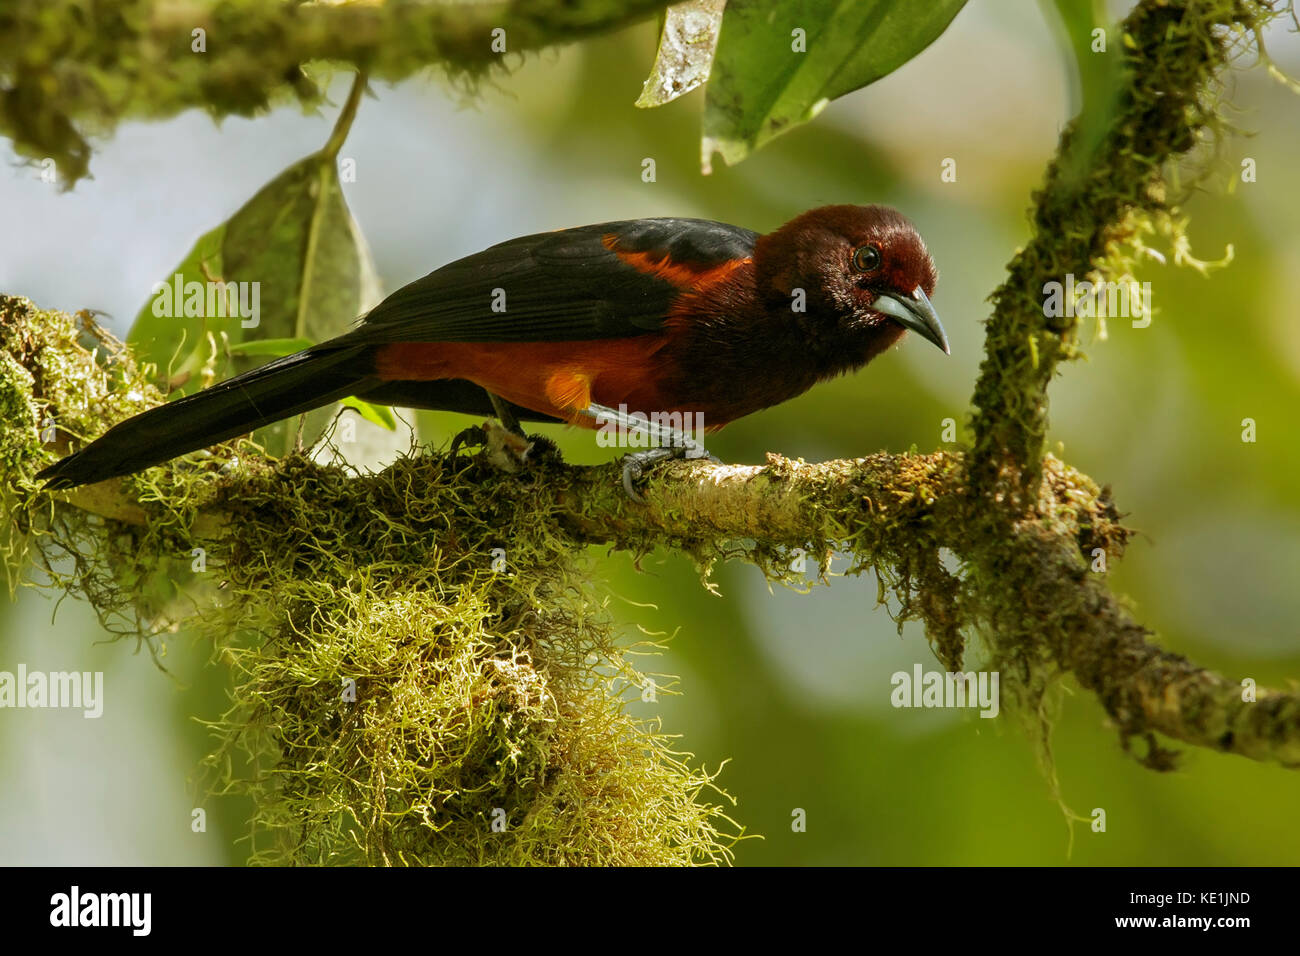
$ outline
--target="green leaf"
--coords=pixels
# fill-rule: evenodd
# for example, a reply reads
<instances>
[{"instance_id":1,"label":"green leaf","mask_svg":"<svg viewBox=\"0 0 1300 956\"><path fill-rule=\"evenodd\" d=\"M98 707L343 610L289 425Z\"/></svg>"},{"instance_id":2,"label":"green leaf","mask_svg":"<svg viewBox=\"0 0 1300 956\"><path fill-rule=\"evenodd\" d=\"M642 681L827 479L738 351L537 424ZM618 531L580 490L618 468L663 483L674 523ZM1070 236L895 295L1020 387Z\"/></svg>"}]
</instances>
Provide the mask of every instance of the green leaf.
<instances>
[{"instance_id":1,"label":"green leaf","mask_svg":"<svg viewBox=\"0 0 1300 956\"><path fill-rule=\"evenodd\" d=\"M326 149L295 163L265 186L224 223L206 233L142 308L127 338L138 353L170 373L170 383L184 392L195 391L203 377L195 373L212 360L213 342L224 341L230 357L226 367L219 369L221 379L263 364L266 356L284 354L340 334L379 300L379 286L369 251L341 193L334 153ZM273 455L290 451L297 434L297 421L272 424L255 435ZM235 283L243 309L222 308L222 294L208 295L214 282ZM333 416L332 408L309 414L304 439L312 442ZM177 283L184 294L177 304ZM295 346L282 353L290 340Z\"/></svg>"},{"instance_id":2,"label":"green leaf","mask_svg":"<svg viewBox=\"0 0 1300 956\"><path fill-rule=\"evenodd\" d=\"M635 105L642 108L661 106L687 93L705 83L710 73L726 0L688 0L668 8L665 15L654 66Z\"/></svg>"},{"instance_id":3,"label":"green leaf","mask_svg":"<svg viewBox=\"0 0 1300 956\"><path fill-rule=\"evenodd\" d=\"M967 0L791 0L777 4L755 0L728 0L707 91L703 125L702 167L708 174L714 152L731 166L773 137L814 117L832 100L883 77L916 56L945 30Z\"/></svg>"},{"instance_id":4,"label":"green leaf","mask_svg":"<svg viewBox=\"0 0 1300 956\"><path fill-rule=\"evenodd\" d=\"M248 356L259 356L282 357L304 350L315 344L312 340L305 338L286 338L284 339L270 339L247 341L232 345L230 349L232 354Z\"/></svg>"},{"instance_id":5,"label":"green leaf","mask_svg":"<svg viewBox=\"0 0 1300 956\"><path fill-rule=\"evenodd\" d=\"M220 276L222 272L222 254L226 225L222 223L201 237L180 264L154 286L151 297L138 314L128 334L127 340L137 356L158 365L163 375L166 386L181 393L192 391L198 387L198 373L212 358L213 346L209 346L207 336L223 330L237 332L241 327L237 319L209 323L207 319L188 319L183 316L183 307L173 308L176 274L181 275L182 299L184 282L191 280L205 282L204 275ZM172 293L165 302L160 300L161 285L168 287Z\"/></svg>"},{"instance_id":6,"label":"green leaf","mask_svg":"<svg viewBox=\"0 0 1300 956\"><path fill-rule=\"evenodd\" d=\"M388 406L376 405L354 397L347 397L339 403L344 407L353 408L365 419L389 431L395 431L397 426L396 418Z\"/></svg>"},{"instance_id":7,"label":"green leaf","mask_svg":"<svg viewBox=\"0 0 1300 956\"><path fill-rule=\"evenodd\" d=\"M1072 105L1079 117L1077 134L1065 161L1067 174L1078 177L1089 169L1091 156L1109 128L1117 107L1122 80L1122 52L1111 45L1122 30L1109 21L1104 0L1044 0L1049 24L1054 26L1063 61L1076 67L1068 75Z\"/></svg>"}]
</instances>

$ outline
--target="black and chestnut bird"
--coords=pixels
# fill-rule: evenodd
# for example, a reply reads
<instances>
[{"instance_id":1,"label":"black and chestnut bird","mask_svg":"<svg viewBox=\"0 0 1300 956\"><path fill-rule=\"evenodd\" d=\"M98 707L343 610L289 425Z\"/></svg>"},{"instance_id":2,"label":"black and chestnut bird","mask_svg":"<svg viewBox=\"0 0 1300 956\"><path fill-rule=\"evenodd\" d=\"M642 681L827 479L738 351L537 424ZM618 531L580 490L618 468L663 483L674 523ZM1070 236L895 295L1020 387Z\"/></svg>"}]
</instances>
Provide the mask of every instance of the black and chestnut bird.
<instances>
[{"instance_id":1,"label":"black and chestnut bird","mask_svg":"<svg viewBox=\"0 0 1300 956\"><path fill-rule=\"evenodd\" d=\"M814 384L865 364L912 330L948 353L946 335L930 302L938 273L917 230L899 212L884 206L833 205L810 210L767 235L713 221L665 218L611 222L516 238L449 264L389 295L350 332L121 422L91 444L41 472L54 489L125 475L352 395L377 403L594 426L620 407L646 414L700 415L708 430L802 394Z\"/></svg>"}]
</instances>

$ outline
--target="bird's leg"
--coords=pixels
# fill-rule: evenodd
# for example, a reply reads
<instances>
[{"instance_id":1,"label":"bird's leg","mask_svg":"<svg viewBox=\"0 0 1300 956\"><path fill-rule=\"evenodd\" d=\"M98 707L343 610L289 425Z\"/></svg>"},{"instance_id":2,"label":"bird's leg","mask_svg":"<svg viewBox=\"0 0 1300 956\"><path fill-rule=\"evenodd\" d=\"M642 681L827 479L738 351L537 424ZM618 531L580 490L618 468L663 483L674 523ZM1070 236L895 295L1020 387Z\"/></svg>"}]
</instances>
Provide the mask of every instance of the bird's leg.
<instances>
[{"instance_id":1,"label":"bird's leg","mask_svg":"<svg viewBox=\"0 0 1300 956\"><path fill-rule=\"evenodd\" d=\"M593 402L578 414L595 421L599 427L614 427L648 436L658 446L628 454L624 459L623 478L624 489L631 499L639 502L643 500L635 488L635 482L649 466L666 459L677 458L707 458L716 464L722 461L709 453L703 445L685 433L638 415L630 415L620 409L615 409Z\"/></svg>"},{"instance_id":2,"label":"bird's leg","mask_svg":"<svg viewBox=\"0 0 1300 956\"><path fill-rule=\"evenodd\" d=\"M515 416L511 410L508 402L493 392L485 390L492 404L497 418L506 429L521 438L528 439Z\"/></svg>"},{"instance_id":3,"label":"bird's leg","mask_svg":"<svg viewBox=\"0 0 1300 956\"><path fill-rule=\"evenodd\" d=\"M519 471L525 464L533 444L520 426L507 401L489 390L485 389L494 409L496 417L501 424L500 428L489 420L482 425L484 452L487 460L502 470L512 473Z\"/></svg>"},{"instance_id":4,"label":"bird's leg","mask_svg":"<svg viewBox=\"0 0 1300 956\"><path fill-rule=\"evenodd\" d=\"M483 427L478 425L471 425L455 435L451 443L448 455L454 458L463 445L484 445L487 440L487 434Z\"/></svg>"}]
</instances>

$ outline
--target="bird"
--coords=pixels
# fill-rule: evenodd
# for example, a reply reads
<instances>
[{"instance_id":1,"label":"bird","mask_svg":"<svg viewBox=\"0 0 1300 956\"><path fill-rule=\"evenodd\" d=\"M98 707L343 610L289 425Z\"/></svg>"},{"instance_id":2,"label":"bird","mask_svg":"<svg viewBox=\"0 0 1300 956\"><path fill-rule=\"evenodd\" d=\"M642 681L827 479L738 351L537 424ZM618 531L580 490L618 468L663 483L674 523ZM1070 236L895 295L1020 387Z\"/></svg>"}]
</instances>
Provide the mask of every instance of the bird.
<instances>
[{"instance_id":1,"label":"bird","mask_svg":"<svg viewBox=\"0 0 1300 956\"><path fill-rule=\"evenodd\" d=\"M124 476L353 395L371 403L493 416L522 436L519 421L568 423L597 429L614 421L634 429L656 414L704 424L706 432L798 396L819 382L861 368L911 331L950 354L947 335L931 302L939 273L916 226L890 206L839 204L810 209L765 235L723 222L689 218L648 218L608 222L517 237L445 265L390 294L346 333L134 416L37 474L53 491ZM623 482L629 494L644 465L669 455L703 453L700 443L685 439L627 456Z\"/></svg>"}]
</instances>

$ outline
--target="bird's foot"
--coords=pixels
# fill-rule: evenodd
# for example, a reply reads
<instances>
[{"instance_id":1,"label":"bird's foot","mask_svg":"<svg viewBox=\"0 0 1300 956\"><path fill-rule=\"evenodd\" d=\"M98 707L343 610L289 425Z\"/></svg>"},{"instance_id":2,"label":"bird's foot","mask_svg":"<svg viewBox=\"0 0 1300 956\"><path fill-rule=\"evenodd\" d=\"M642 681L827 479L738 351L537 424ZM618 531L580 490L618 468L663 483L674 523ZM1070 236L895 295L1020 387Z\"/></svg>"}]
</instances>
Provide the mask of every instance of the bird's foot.
<instances>
[{"instance_id":1,"label":"bird's foot","mask_svg":"<svg viewBox=\"0 0 1300 956\"><path fill-rule=\"evenodd\" d=\"M622 478L623 486L629 498L638 503L644 503L644 498L636 491L635 483L644 473L647 468L661 461L688 458L704 458L715 464L723 464L722 460L708 452L697 444L693 449L683 445L654 448L628 454L624 459ZM691 454L694 449L699 454Z\"/></svg>"},{"instance_id":2,"label":"bird's foot","mask_svg":"<svg viewBox=\"0 0 1300 956\"><path fill-rule=\"evenodd\" d=\"M527 465L535 444L533 440L492 420L486 420L481 427L484 433L483 456L492 465L500 470L511 474L518 473Z\"/></svg>"},{"instance_id":3,"label":"bird's foot","mask_svg":"<svg viewBox=\"0 0 1300 956\"><path fill-rule=\"evenodd\" d=\"M559 449L553 441L541 435L527 436L513 431L492 420L485 420L482 425L475 425L465 428L454 437L449 448L449 457L455 457L464 447L475 446L480 449L477 456L499 470L512 474L519 473L527 467L550 459L561 460Z\"/></svg>"},{"instance_id":4,"label":"bird's foot","mask_svg":"<svg viewBox=\"0 0 1300 956\"><path fill-rule=\"evenodd\" d=\"M629 498L638 503L644 503L644 497L636 490L635 483L643 474L647 468L660 461L678 457L675 453L678 449L670 448L655 448L628 454L623 461L622 481L624 489Z\"/></svg>"},{"instance_id":5,"label":"bird's foot","mask_svg":"<svg viewBox=\"0 0 1300 956\"><path fill-rule=\"evenodd\" d=\"M483 427L476 425L472 425L457 433L452 440L448 453L449 457L454 458L463 446L482 446L486 444L487 435Z\"/></svg>"},{"instance_id":6,"label":"bird's foot","mask_svg":"<svg viewBox=\"0 0 1300 956\"><path fill-rule=\"evenodd\" d=\"M510 430L492 420L485 420L482 425L476 425L465 428L454 437L449 448L449 456L455 457L463 447L477 446L481 449L479 456L498 469L510 473L518 473L527 462L534 445L533 441Z\"/></svg>"},{"instance_id":7,"label":"bird's foot","mask_svg":"<svg viewBox=\"0 0 1300 956\"><path fill-rule=\"evenodd\" d=\"M639 502L644 500L636 490L635 483L649 466L664 460L685 458L692 459L705 458L720 465L721 460L709 453L703 445L688 434L638 415L630 415L619 409L593 403L580 415L592 419L600 428L615 427L623 434L640 436L643 440L632 444L654 443L655 447L631 453L625 457L622 479L625 491L632 500Z\"/></svg>"}]
</instances>

